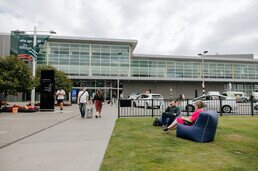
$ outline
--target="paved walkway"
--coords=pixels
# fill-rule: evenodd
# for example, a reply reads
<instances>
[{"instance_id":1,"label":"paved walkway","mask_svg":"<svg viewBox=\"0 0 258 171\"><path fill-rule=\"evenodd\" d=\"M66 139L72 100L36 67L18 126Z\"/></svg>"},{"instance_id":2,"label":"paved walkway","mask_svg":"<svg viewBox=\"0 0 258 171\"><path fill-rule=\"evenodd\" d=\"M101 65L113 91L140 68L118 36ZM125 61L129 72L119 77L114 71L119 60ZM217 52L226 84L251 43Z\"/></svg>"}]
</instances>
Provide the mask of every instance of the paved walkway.
<instances>
[{"instance_id":1,"label":"paved walkway","mask_svg":"<svg viewBox=\"0 0 258 171\"><path fill-rule=\"evenodd\" d=\"M20 113L15 114L7 113L0 113L0 171L47 171L54 171L58 170L67 171L87 170L92 171L99 170L102 161L111 135L114 127L117 116L117 109L116 107L105 104L103 108L103 117L100 119L81 119L78 109L78 105L74 105L70 107L65 107L63 114L57 109L53 112Z\"/></svg>"}]
</instances>

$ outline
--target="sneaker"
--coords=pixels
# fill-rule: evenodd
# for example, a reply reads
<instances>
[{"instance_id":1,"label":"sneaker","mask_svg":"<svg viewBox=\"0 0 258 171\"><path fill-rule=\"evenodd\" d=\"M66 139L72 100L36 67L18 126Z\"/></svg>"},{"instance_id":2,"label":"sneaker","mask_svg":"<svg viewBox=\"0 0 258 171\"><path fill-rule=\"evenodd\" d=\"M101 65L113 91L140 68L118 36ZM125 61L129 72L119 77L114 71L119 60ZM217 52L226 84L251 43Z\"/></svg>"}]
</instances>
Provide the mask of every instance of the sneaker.
<instances>
[{"instance_id":1,"label":"sneaker","mask_svg":"<svg viewBox=\"0 0 258 171\"><path fill-rule=\"evenodd\" d=\"M97 114L96 116L95 114L95 118L98 118Z\"/></svg>"},{"instance_id":2,"label":"sneaker","mask_svg":"<svg viewBox=\"0 0 258 171\"><path fill-rule=\"evenodd\" d=\"M169 128L168 130L168 127L164 127L163 130L164 131L168 132Z\"/></svg>"}]
</instances>

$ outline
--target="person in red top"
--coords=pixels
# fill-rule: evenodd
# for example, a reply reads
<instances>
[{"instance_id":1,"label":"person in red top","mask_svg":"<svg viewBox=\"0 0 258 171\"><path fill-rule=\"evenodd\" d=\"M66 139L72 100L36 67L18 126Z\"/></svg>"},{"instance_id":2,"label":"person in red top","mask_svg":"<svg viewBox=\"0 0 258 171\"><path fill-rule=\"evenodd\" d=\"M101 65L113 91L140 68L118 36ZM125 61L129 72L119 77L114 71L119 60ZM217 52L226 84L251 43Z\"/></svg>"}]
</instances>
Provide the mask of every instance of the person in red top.
<instances>
[{"instance_id":1,"label":"person in red top","mask_svg":"<svg viewBox=\"0 0 258 171\"><path fill-rule=\"evenodd\" d=\"M196 108L195 112L193 112L191 116L187 117L179 117L175 120L174 121L172 124L167 127L163 128L163 130L168 132L169 130L176 129L177 124L183 124L185 123L191 125L196 121L199 115L203 110L204 112L203 106L204 108L204 103L200 100L198 101L196 101L194 105L195 105L195 110Z\"/></svg>"},{"instance_id":2,"label":"person in red top","mask_svg":"<svg viewBox=\"0 0 258 171\"><path fill-rule=\"evenodd\" d=\"M97 118L101 118L102 115L101 114L103 104L104 100L102 93L102 92L101 90L97 90L96 95L94 97L96 110L96 114L95 117Z\"/></svg>"}]
</instances>

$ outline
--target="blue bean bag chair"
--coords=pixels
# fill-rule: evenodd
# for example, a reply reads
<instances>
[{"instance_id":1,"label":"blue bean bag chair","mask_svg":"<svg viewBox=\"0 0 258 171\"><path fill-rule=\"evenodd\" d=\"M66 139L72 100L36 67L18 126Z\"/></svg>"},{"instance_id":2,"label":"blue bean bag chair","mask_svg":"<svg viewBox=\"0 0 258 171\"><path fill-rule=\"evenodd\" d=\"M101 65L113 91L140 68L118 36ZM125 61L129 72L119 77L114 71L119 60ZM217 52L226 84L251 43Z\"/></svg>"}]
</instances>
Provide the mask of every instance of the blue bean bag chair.
<instances>
[{"instance_id":1,"label":"blue bean bag chair","mask_svg":"<svg viewBox=\"0 0 258 171\"><path fill-rule=\"evenodd\" d=\"M184 125L182 124L178 124L176 130L176 136L182 138L190 140L197 142L209 142L213 141L215 136L218 122L218 113L214 111L204 111L206 112L201 112L195 123L191 126Z\"/></svg>"}]
</instances>

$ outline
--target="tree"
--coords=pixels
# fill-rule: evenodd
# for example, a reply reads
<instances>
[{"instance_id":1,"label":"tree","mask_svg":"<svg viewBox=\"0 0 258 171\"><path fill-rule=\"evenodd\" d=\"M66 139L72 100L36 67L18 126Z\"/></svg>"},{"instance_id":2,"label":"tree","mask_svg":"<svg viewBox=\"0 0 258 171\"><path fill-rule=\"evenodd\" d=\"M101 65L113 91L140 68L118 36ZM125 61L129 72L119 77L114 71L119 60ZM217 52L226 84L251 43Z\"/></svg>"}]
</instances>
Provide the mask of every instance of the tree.
<instances>
[{"instance_id":1,"label":"tree","mask_svg":"<svg viewBox=\"0 0 258 171\"><path fill-rule=\"evenodd\" d=\"M38 65L36 71L36 76L35 80L36 90L38 92L40 92L40 84L41 70L55 70L55 88L56 90L60 88L64 89L66 92L70 92L72 88L72 82L63 71L58 71L55 67L48 65Z\"/></svg>"},{"instance_id":2,"label":"tree","mask_svg":"<svg viewBox=\"0 0 258 171\"><path fill-rule=\"evenodd\" d=\"M31 71L27 64L21 60L16 56L11 55L11 56L4 57L0 57L0 93L4 93L5 100L8 95L16 95L17 93L28 92L32 89L33 83Z\"/></svg>"}]
</instances>

